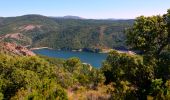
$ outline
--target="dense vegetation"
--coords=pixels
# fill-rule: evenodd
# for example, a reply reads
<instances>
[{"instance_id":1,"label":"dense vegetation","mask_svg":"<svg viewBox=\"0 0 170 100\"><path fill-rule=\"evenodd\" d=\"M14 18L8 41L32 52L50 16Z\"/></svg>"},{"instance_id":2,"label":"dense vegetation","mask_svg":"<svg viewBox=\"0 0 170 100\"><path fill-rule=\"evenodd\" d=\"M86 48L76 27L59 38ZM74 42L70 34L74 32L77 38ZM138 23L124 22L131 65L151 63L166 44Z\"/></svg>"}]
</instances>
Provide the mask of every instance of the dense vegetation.
<instances>
[{"instance_id":1,"label":"dense vegetation","mask_svg":"<svg viewBox=\"0 0 170 100\"><path fill-rule=\"evenodd\" d=\"M104 80L104 78L100 71L91 67L87 65L83 65L78 58L71 58L65 61L65 60L49 58L45 57L25 57L13 56L5 55L1 54L0 59L0 99L4 99L6 100L10 99L14 100L23 99L33 100L31 99L38 100L54 100L57 98L60 100L66 100L68 99L67 94L67 88L71 88L75 89L81 87L81 86L85 88L94 88L100 83Z\"/></svg>"},{"instance_id":2,"label":"dense vegetation","mask_svg":"<svg viewBox=\"0 0 170 100\"><path fill-rule=\"evenodd\" d=\"M170 52L169 48L170 44L170 11L169 9L166 15L160 16L161 15L156 16L146 17L142 16L137 18L134 23L133 27L128 30L127 31L127 42L132 49L136 49L142 51L144 55L136 55L120 54L114 51L110 53L105 62L103 65L102 69L106 78L105 84L111 84L111 82L114 88L115 86L117 90L112 91L114 100L115 99L124 99L131 100L135 99L146 100L146 99L153 100L169 100L170 98L170 69L169 71L170 65Z\"/></svg>"},{"instance_id":3,"label":"dense vegetation","mask_svg":"<svg viewBox=\"0 0 170 100\"><path fill-rule=\"evenodd\" d=\"M137 55L125 53L119 53L115 51L110 52L107 58L100 69L96 69L87 64L82 64L78 58L71 58L66 60L60 59L50 58L42 56L25 57L7 54L0 54L0 99L9 100L9 99L14 100L22 99L31 100L53 100L57 99L61 100L74 99L79 99L92 100L96 99L127 100L170 100L170 11L169 9L166 15L160 16L161 15L148 17L141 16L136 19L133 26L126 31L127 43L130 49L134 49L142 52L142 55ZM94 29L98 31L98 28L94 28L98 25L104 25L105 22L92 20L89 22L88 20L62 19L58 19L52 18L44 19L54 22L50 23L43 22L44 20L42 18L40 22L39 16L34 17L30 16L26 16L27 19L37 19L38 23L43 23L50 27L56 27L49 25L54 25L58 26L55 31L48 30L48 28L44 30L51 33L47 34L42 30L41 38L39 35L39 29L34 33L32 29L30 32L26 31L24 35L32 36L32 41L36 41L39 39L43 39L43 41L47 41L44 37L48 37L53 32L55 33L58 28L62 26L63 30L62 34L60 38L65 38L64 42L73 43L66 40L72 39L72 38L63 33L71 32L75 32L72 30L76 30L76 32L80 32L84 29L83 33L88 31L84 28L81 28L81 24L89 28L88 29L92 27L93 32ZM8 30L4 30L8 22L9 28L19 24L10 24L15 19L15 23L19 23L21 19L26 17L21 17L19 18L9 18L7 22L6 19L0 18L1 25L5 27L1 27L2 33L6 31L10 32L10 28ZM70 35L75 37L77 36L81 37L81 34L75 33L78 35ZM47 43L52 43L52 36L50 42L50 38ZM66 45L74 47L74 43L72 44ZM93 43L97 38L95 34ZM109 32L113 30L107 27ZM22 23L27 23L28 20L26 20ZM80 25L76 25L77 21L78 21ZM118 22L119 26L121 25L121 22ZM86 39L90 41L89 37ZM56 36L60 36L58 33ZM37 36L37 39L34 38ZM91 27L89 27L90 23ZM110 27L112 27L112 23ZM57 43L57 39L55 43Z\"/></svg>"},{"instance_id":4,"label":"dense vegetation","mask_svg":"<svg viewBox=\"0 0 170 100\"><path fill-rule=\"evenodd\" d=\"M26 45L30 45L33 47L40 47L44 46L57 49L81 49L85 48L92 49L96 49L111 48L122 47L126 48L125 39L126 39L124 29L129 27L133 24L133 20L103 20L81 19L59 18L44 17L46 16L36 15L26 15L24 16L17 17L1 18L0 21L0 35L20 33L23 37L18 39L15 38L7 37L3 40L9 42L15 42L18 44Z\"/></svg>"}]
</instances>

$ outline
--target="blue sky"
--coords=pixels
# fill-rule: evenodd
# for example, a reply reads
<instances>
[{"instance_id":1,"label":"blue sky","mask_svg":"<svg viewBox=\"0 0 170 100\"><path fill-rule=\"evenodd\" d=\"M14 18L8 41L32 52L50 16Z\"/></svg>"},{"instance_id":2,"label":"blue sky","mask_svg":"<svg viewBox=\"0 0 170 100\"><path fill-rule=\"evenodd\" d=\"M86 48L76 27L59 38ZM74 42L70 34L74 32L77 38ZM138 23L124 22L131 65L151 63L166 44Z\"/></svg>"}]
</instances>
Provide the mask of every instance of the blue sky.
<instances>
[{"instance_id":1,"label":"blue sky","mask_svg":"<svg viewBox=\"0 0 170 100\"><path fill-rule=\"evenodd\" d=\"M18 16L28 14L39 14L49 16L61 16L70 15L79 16L85 18L130 18L134 18L141 15L149 16L154 15L167 13L166 12L168 8L169 10L170 6L170 0L1 0L0 3L0 16L6 17L7 16Z\"/></svg>"}]
</instances>

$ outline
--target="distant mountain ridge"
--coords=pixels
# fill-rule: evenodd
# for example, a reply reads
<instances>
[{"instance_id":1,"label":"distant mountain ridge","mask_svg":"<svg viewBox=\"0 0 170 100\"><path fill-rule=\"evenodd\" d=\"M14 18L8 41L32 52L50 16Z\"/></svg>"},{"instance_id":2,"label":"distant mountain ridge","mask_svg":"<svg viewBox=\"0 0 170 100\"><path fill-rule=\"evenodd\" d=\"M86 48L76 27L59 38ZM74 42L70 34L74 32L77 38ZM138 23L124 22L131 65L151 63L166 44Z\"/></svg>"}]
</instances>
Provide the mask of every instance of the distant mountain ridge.
<instances>
[{"instance_id":1,"label":"distant mountain ridge","mask_svg":"<svg viewBox=\"0 0 170 100\"><path fill-rule=\"evenodd\" d=\"M78 16L76 16L66 15L68 16L64 16L61 18L70 19L86 19Z\"/></svg>"},{"instance_id":2,"label":"distant mountain ridge","mask_svg":"<svg viewBox=\"0 0 170 100\"><path fill-rule=\"evenodd\" d=\"M80 17L78 16L74 16L69 15L65 16L59 16L53 17L55 16L49 16L50 18L61 19L87 19L85 18Z\"/></svg>"},{"instance_id":3,"label":"distant mountain ridge","mask_svg":"<svg viewBox=\"0 0 170 100\"><path fill-rule=\"evenodd\" d=\"M11 18L16 17L29 16L42 16L52 18L57 18L70 19L85 19L89 20L87 19L98 20L135 20L131 18L88 18L77 16L72 15L60 16L48 16L37 14L29 14L27 15L16 16L8 17L4 17L0 16L0 20L2 18Z\"/></svg>"},{"instance_id":4,"label":"distant mountain ridge","mask_svg":"<svg viewBox=\"0 0 170 100\"><path fill-rule=\"evenodd\" d=\"M80 17L74 16L66 16L61 18L59 17L50 17L39 15L31 14L33 15L28 15L13 17L6 17L0 18L0 36L2 41L9 42L13 42L20 45L27 46L25 45L30 45L30 47L48 47L58 49L67 49L65 50L82 49L84 48L89 49L106 49L120 47L126 47L125 41L126 37L124 32L126 28L131 27L131 24L132 26L134 20L105 20L85 19ZM20 37L18 38L15 37Z\"/></svg>"}]
</instances>

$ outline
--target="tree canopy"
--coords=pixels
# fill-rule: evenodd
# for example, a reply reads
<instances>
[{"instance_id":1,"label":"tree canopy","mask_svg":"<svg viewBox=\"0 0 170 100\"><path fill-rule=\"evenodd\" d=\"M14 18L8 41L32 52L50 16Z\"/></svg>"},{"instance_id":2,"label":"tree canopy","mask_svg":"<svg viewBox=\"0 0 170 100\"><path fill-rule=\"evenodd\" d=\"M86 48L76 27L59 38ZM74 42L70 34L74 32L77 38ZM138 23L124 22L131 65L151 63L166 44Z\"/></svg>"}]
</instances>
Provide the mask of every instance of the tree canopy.
<instances>
[{"instance_id":1,"label":"tree canopy","mask_svg":"<svg viewBox=\"0 0 170 100\"><path fill-rule=\"evenodd\" d=\"M170 65L170 53L169 49L170 41L170 10L168 10L168 13L162 16L159 15L155 16L147 17L141 16L136 19L132 28L128 29L127 32L127 43L132 50L138 50L143 52L143 54L141 55L136 55L121 53L116 52L118 51L114 51L110 52L108 56L101 69L105 75L106 79L105 83L107 84L111 84L112 88L113 87L117 89L109 91L112 93L113 99L120 99L131 100L135 99L144 100L148 99L155 100L169 100L170 98L170 93L169 95L170 89L169 85L170 77Z\"/></svg>"},{"instance_id":2,"label":"tree canopy","mask_svg":"<svg viewBox=\"0 0 170 100\"><path fill-rule=\"evenodd\" d=\"M128 30L127 33L127 42L130 47L137 50L140 50L146 53L153 53L158 55L164 50L168 48L167 46L170 44L170 36L169 17L170 19L169 13L170 13L168 9L168 13L163 16L158 15L156 16L146 17L142 16L138 17L137 18L134 23L133 27Z\"/></svg>"}]
</instances>

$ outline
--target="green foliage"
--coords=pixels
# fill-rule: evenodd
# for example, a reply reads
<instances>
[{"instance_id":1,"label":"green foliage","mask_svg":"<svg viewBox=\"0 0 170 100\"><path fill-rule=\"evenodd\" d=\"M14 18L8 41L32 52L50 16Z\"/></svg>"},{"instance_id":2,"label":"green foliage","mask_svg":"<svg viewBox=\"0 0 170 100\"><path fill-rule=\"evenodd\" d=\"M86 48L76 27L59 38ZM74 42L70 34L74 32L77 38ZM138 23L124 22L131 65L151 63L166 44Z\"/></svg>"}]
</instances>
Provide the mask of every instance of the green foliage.
<instances>
[{"instance_id":1,"label":"green foliage","mask_svg":"<svg viewBox=\"0 0 170 100\"><path fill-rule=\"evenodd\" d=\"M17 100L15 99L20 99L22 98L26 99L30 100L28 99L40 100L38 99L45 100L53 100L57 99L62 100L67 100L67 96L65 92L61 86L57 84L56 83L56 82L50 79L44 79L40 85L39 83L39 88L40 86L39 90L35 89L29 88L24 89L24 88L19 89L15 96L12 97L12 99ZM30 91L31 89L31 93Z\"/></svg>"},{"instance_id":2,"label":"green foliage","mask_svg":"<svg viewBox=\"0 0 170 100\"><path fill-rule=\"evenodd\" d=\"M106 78L105 84L106 83L107 84L114 83L112 87L117 88L112 92L113 99L125 99L129 100L134 99L139 99L143 100L147 99L156 100L169 100L170 98L169 90L170 68L170 53L168 49L170 44L170 29L169 25L170 21L169 22L170 16L170 10L168 10L168 13L162 16L158 16L146 17L142 16L137 18L132 28L130 28L127 32L127 42L131 48L136 49L140 51L143 51L143 55L139 55L123 54L113 51L109 54L106 60L103 65L102 70Z\"/></svg>"},{"instance_id":3,"label":"green foliage","mask_svg":"<svg viewBox=\"0 0 170 100\"><path fill-rule=\"evenodd\" d=\"M1 70L0 77L0 88L1 98L8 99L14 99L14 100L22 98L25 99L42 99L46 100L47 99L53 100L57 98L61 100L66 99L67 99L67 95L66 94L64 88L61 87L58 81L58 78L55 73L56 73L56 66L51 65L43 59L36 57L22 57L14 56L2 55L1 53L0 60L0 72Z\"/></svg>"},{"instance_id":4,"label":"green foliage","mask_svg":"<svg viewBox=\"0 0 170 100\"><path fill-rule=\"evenodd\" d=\"M0 77L0 99L10 100L8 99L15 100L21 99L28 100L32 99L35 100L53 100L57 99L62 100L67 100L68 98L66 92L68 88L83 86L81 87L89 89L96 87L104 81L104 77L102 73L102 72L97 69L95 69L88 65L82 64L80 60L77 58L71 58L67 60L57 59L53 58L49 58L44 56L36 57L38 56L26 57L22 57L13 55L13 56L8 55L0 54L0 72L1 70Z\"/></svg>"},{"instance_id":5,"label":"green foliage","mask_svg":"<svg viewBox=\"0 0 170 100\"><path fill-rule=\"evenodd\" d=\"M98 84L103 82L104 78L102 73L98 69L92 68L92 66L84 64L82 64L80 60L77 58L71 58L67 60L66 61L64 65L64 66L69 72L73 74L73 78L76 80L77 80L78 83L76 84L80 84L84 86L88 86L90 85L97 86Z\"/></svg>"},{"instance_id":6,"label":"green foliage","mask_svg":"<svg viewBox=\"0 0 170 100\"><path fill-rule=\"evenodd\" d=\"M151 87L152 90L151 91L156 92L151 94L155 95L153 94L159 94L157 93L162 91L162 86L163 82L162 79L154 79L156 80L152 80Z\"/></svg>"},{"instance_id":7,"label":"green foliage","mask_svg":"<svg viewBox=\"0 0 170 100\"><path fill-rule=\"evenodd\" d=\"M102 69L104 74L106 78L106 79L105 83L108 84L111 82L116 82L116 84L119 84L123 81L125 81L130 82L132 87L130 88L136 88L133 90L138 90L135 92L138 92L140 96L141 96L148 92L149 87L148 87L151 82L152 79L154 79L154 67L152 65L148 66L144 64L143 59L142 57L137 55L133 55L125 54L126 53L121 54L115 51L111 51L103 65ZM121 86L117 85L116 86L116 88L119 88ZM120 93L121 89L118 89ZM132 93L135 91L131 91ZM127 95L126 93L125 95Z\"/></svg>"},{"instance_id":8,"label":"green foliage","mask_svg":"<svg viewBox=\"0 0 170 100\"><path fill-rule=\"evenodd\" d=\"M169 76L170 74L170 52L166 52L162 53L159 57L159 60L157 62L158 67L157 68L157 74L158 78L163 78L161 79L166 80L170 78Z\"/></svg>"},{"instance_id":9,"label":"green foliage","mask_svg":"<svg viewBox=\"0 0 170 100\"><path fill-rule=\"evenodd\" d=\"M115 51L112 51L108 56L104 64L103 65L102 69L104 72L105 76L111 76L107 78L111 79L112 80L108 80L108 83L112 81L116 81L127 80L128 78L128 81L133 82L139 82L142 78L146 77L146 79L149 79L153 77L152 74L153 74L152 70L154 70L150 67L151 68L146 67L143 63L143 58L139 56L135 55L121 54ZM105 75L108 74L110 75Z\"/></svg>"},{"instance_id":10,"label":"green foliage","mask_svg":"<svg viewBox=\"0 0 170 100\"><path fill-rule=\"evenodd\" d=\"M0 100L3 100L3 95L4 94L0 93Z\"/></svg>"},{"instance_id":11,"label":"green foliage","mask_svg":"<svg viewBox=\"0 0 170 100\"><path fill-rule=\"evenodd\" d=\"M156 16L148 17L141 16L136 19L134 24L132 28L127 31L127 43L134 49L140 50L146 53L158 54L159 55L169 43L169 34L170 34L167 30L167 26L166 23L167 23L164 17L160 16Z\"/></svg>"},{"instance_id":12,"label":"green foliage","mask_svg":"<svg viewBox=\"0 0 170 100\"><path fill-rule=\"evenodd\" d=\"M67 60L66 59L65 66L66 68L67 66L68 71L71 72L75 71L79 71L79 70L81 66L80 64L81 64L80 60L77 58L71 58Z\"/></svg>"},{"instance_id":13,"label":"green foliage","mask_svg":"<svg viewBox=\"0 0 170 100\"><path fill-rule=\"evenodd\" d=\"M64 62L65 64L65 59L57 58L53 58L41 55L38 56L43 59L44 59L50 63L50 64L58 66L63 67Z\"/></svg>"},{"instance_id":14,"label":"green foliage","mask_svg":"<svg viewBox=\"0 0 170 100\"><path fill-rule=\"evenodd\" d=\"M170 82L168 79L165 83L161 80L163 79L154 79L156 80L152 80L152 82L150 92L150 96L155 100L169 100L170 98L170 89L169 84L170 86Z\"/></svg>"}]
</instances>

